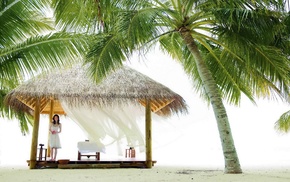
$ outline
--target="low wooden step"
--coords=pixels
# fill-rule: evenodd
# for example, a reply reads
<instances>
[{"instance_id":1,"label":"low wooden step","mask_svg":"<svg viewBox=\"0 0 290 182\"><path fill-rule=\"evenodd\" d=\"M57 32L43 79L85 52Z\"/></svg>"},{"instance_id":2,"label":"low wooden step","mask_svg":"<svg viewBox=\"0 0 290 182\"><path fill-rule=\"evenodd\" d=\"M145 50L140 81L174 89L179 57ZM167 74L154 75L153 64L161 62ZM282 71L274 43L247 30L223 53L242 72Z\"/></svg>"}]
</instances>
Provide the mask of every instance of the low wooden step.
<instances>
[{"instance_id":1,"label":"low wooden step","mask_svg":"<svg viewBox=\"0 0 290 182\"><path fill-rule=\"evenodd\" d=\"M63 169L80 169L97 168L120 168L120 164L118 163L110 163L112 164L106 163L108 164L58 164L58 168Z\"/></svg>"}]
</instances>

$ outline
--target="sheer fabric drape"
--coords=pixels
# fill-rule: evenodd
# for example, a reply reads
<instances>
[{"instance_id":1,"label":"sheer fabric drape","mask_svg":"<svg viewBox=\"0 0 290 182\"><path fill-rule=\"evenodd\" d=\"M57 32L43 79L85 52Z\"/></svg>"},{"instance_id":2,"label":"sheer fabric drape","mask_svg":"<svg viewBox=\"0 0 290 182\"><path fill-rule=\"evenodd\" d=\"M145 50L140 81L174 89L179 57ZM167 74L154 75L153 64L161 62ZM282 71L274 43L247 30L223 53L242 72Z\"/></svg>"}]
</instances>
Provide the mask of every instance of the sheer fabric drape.
<instances>
[{"instance_id":1,"label":"sheer fabric drape","mask_svg":"<svg viewBox=\"0 0 290 182\"><path fill-rule=\"evenodd\" d=\"M61 101L61 105L67 114L84 132L87 136L89 140L97 143L99 147L103 149L103 152L107 151L107 149L111 149L110 153L117 152L119 156L124 154L124 147L128 146L138 148L140 152L144 152L145 146L144 131L139 129L144 125L144 121L139 121L142 117L144 118L145 109L140 106L137 106L133 104L127 104L121 105L117 107L98 107L96 106L92 107L86 104L79 106L71 106L64 101Z\"/></svg>"}]
</instances>

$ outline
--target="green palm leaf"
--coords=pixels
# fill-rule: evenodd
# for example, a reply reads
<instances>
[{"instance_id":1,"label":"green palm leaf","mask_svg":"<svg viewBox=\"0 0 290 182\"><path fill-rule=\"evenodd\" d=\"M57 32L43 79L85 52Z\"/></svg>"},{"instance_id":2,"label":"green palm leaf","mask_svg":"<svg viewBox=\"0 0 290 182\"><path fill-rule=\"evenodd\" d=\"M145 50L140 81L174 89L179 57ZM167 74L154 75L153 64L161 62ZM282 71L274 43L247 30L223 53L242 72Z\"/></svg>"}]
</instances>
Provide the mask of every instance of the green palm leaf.
<instances>
[{"instance_id":1,"label":"green palm leaf","mask_svg":"<svg viewBox=\"0 0 290 182\"><path fill-rule=\"evenodd\" d=\"M10 75L12 70L15 74L20 73L24 74L24 76L28 74L32 75L41 71L47 70L53 67L55 68L68 63L72 63L77 62L81 60L81 56L85 53L88 48L88 44L89 36L79 34L79 35L67 33L55 33L42 36L35 36L30 38L25 41L14 46L10 46L2 49L0 49L0 65L1 75Z\"/></svg>"},{"instance_id":2,"label":"green palm leaf","mask_svg":"<svg viewBox=\"0 0 290 182\"><path fill-rule=\"evenodd\" d=\"M120 43L119 39L123 39L120 37L121 36L100 34L100 35L96 37L95 41L99 42L93 46L92 46L90 51L87 55L86 63L90 63L89 70L90 75L97 81L99 81L105 77L112 69L120 67L122 65L122 61L126 60L128 51L129 50L125 51L124 47L121 47L125 44L124 43ZM113 61L115 60L120 60L118 61Z\"/></svg>"},{"instance_id":3,"label":"green palm leaf","mask_svg":"<svg viewBox=\"0 0 290 182\"><path fill-rule=\"evenodd\" d=\"M0 29L0 47L4 47L11 44L15 44L25 40L29 37L35 35L54 29L48 24L50 23L49 19L45 17L45 9L47 5L45 2L41 3L37 3L37 1L21 1L17 0L11 1L7 0L3 0L1 4L0 15L0 20L1 24Z\"/></svg>"},{"instance_id":4,"label":"green palm leaf","mask_svg":"<svg viewBox=\"0 0 290 182\"><path fill-rule=\"evenodd\" d=\"M290 111L288 111L286 112L279 117L281 118L277 119L279 120L275 122L275 129L281 132L283 132L288 133L290 130Z\"/></svg>"}]
</instances>

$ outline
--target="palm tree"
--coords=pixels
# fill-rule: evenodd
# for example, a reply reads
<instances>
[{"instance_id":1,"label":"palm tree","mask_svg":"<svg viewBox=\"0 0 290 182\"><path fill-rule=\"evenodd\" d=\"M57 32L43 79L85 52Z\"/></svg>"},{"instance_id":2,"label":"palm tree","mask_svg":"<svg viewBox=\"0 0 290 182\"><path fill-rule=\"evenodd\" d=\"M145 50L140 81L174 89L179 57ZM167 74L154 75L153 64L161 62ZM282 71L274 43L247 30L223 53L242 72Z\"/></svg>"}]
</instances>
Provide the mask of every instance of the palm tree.
<instances>
[{"instance_id":1,"label":"palm tree","mask_svg":"<svg viewBox=\"0 0 290 182\"><path fill-rule=\"evenodd\" d=\"M54 22L51 13L52 10L49 3L45 1L29 0L30 1L6 0L1 0L0 5L0 90L0 97L1 101L0 106L0 116L10 118L17 117L20 122L21 130L23 134L28 133L28 124L30 121L29 116L19 112L13 112L11 109L4 106L3 101L6 94L9 91L26 79L43 71L46 71L55 68L59 69L65 65L81 60L75 58L80 58L86 51L88 47L88 36L84 34L67 33L54 28Z\"/></svg>"},{"instance_id":2,"label":"palm tree","mask_svg":"<svg viewBox=\"0 0 290 182\"><path fill-rule=\"evenodd\" d=\"M100 1L96 1L100 13L97 19L102 20L102 31L98 35L95 45L91 48L86 60L90 65L90 74L98 81L115 68L122 66L122 62L130 57L134 51L147 50L158 43L162 50L170 55L181 63L188 74L192 77L194 86L206 100L210 102L213 108L217 123L225 161L225 173L241 173L242 171L234 143L226 110L222 100L238 105L242 94L246 95L254 104L254 97L276 97L287 98L289 94L289 62L287 58L289 47L289 40L285 35L285 27L283 23L284 13L284 2L278 1L256 0L258 1L238 0L223 1L215 0L177 0L127 1L123 0L115 1L105 1L110 4L109 8Z\"/></svg>"}]
</instances>

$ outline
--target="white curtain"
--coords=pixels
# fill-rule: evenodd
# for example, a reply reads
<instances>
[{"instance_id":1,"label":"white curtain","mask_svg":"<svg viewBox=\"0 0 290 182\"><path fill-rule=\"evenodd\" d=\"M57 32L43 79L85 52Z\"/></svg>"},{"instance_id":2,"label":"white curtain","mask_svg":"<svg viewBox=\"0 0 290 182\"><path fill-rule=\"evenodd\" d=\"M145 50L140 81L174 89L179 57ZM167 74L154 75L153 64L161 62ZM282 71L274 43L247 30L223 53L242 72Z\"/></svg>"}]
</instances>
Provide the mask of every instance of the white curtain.
<instances>
[{"instance_id":1,"label":"white curtain","mask_svg":"<svg viewBox=\"0 0 290 182\"><path fill-rule=\"evenodd\" d=\"M144 117L145 111L144 107L133 104L130 105L126 104L116 107L92 107L87 105L75 106L69 106L64 100L60 100L63 108L67 114L85 133L90 141L96 142L100 147L105 148L108 153L108 148L114 149L110 151L110 153L115 152L119 155L123 155L124 151L124 147L134 147L140 151L144 153L145 147L144 131L140 130L141 126L145 124Z\"/></svg>"}]
</instances>

